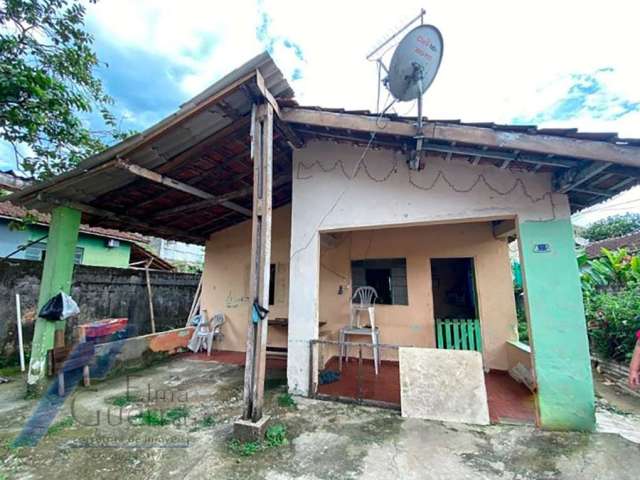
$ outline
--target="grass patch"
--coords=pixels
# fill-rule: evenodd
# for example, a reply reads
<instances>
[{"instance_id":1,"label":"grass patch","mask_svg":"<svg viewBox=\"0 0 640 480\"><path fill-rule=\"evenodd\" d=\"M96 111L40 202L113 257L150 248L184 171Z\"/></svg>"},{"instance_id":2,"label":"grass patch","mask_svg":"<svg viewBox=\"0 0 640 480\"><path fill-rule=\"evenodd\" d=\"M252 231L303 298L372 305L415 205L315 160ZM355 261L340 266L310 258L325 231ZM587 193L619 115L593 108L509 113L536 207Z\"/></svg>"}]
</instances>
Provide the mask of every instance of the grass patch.
<instances>
[{"instance_id":1,"label":"grass patch","mask_svg":"<svg viewBox=\"0 0 640 480\"><path fill-rule=\"evenodd\" d=\"M215 418L211 415L207 415L201 419L199 423L200 426L205 428L209 428L215 426L217 422L216 422Z\"/></svg>"},{"instance_id":2,"label":"grass patch","mask_svg":"<svg viewBox=\"0 0 640 480\"><path fill-rule=\"evenodd\" d=\"M53 436L59 433L72 426L73 426L73 417L67 417L57 422L50 426L47 432L48 435Z\"/></svg>"},{"instance_id":3,"label":"grass patch","mask_svg":"<svg viewBox=\"0 0 640 480\"><path fill-rule=\"evenodd\" d=\"M131 405L145 401L141 396L138 395L126 394L127 393L110 398L109 401L111 404L117 407L123 407Z\"/></svg>"},{"instance_id":4,"label":"grass patch","mask_svg":"<svg viewBox=\"0 0 640 480\"><path fill-rule=\"evenodd\" d=\"M0 376L7 377L15 377L20 375L21 373L20 367L19 365L17 366L8 366L0 368Z\"/></svg>"},{"instance_id":5,"label":"grass patch","mask_svg":"<svg viewBox=\"0 0 640 480\"><path fill-rule=\"evenodd\" d=\"M241 442L236 439L231 440L228 445L231 452L242 457L249 457L261 451L271 448L276 448L281 446L288 445L289 442L286 436L286 427L281 424L275 424L269 427L268 427L263 441Z\"/></svg>"},{"instance_id":6,"label":"grass patch","mask_svg":"<svg viewBox=\"0 0 640 480\"><path fill-rule=\"evenodd\" d=\"M265 435L265 441L267 445L272 448L286 445L289 443L286 434L286 427L282 424L275 424L267 428Z\"/></svg>"},{"instance_id":7,"label":"grass patch","mask_svg":"<svg viewBox=\"0 0 640 480\"><path fill-rule=\"evenodd\" d=\"M282 394L278 396L277 400L278 404L280 407L291 408L296 406L296 404L295 400L292 395L287 392Z\"/></svg>"},{"instance_id":8,"label":"grass patch","mask_svg":"<svg viewBox=\"0 0 640 480\"><path fill-rule=\"evenodd\" d=\"M183 406L179 406L165 411L148 409L139 414L134 417L139 425L156 426L165 426L173 423L177 423L181 420L188 417L189 413L187 407Z\"/></svg>"},{"instance_id":9,"label":"grass patch","mask_svg":"<svg viewBox=\"0 0 640 480\"><path fill-rule=\"evenodd\" d=\"M245 457L248 457L253 455L262 449L262 445L259 441L247 442L241 442L235 439L229 442L229 448L232 453Z\"/></svg>"}]
</instances>

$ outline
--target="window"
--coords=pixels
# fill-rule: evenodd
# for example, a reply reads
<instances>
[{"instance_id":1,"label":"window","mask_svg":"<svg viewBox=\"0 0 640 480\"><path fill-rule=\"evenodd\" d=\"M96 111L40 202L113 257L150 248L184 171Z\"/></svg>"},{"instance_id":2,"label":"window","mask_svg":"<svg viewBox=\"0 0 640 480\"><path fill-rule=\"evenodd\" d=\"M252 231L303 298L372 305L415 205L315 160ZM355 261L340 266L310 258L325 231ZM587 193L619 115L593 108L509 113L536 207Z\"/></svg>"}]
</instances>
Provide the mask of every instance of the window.
<instances>
[{"instance_id":1,"label":"window","mask_svg":"<svg viewBox=\"0 0 640 480\"><path fill-rule=\"evenodd\" d=\"M275 295L276 273L276 265L274 264L270 264L270 272L269 295L269 305L274 305L275 303Z\"/></svg>"},{"instance_id":2,"label":"window","mask_svg":"<svg viewBox=\"0 0 640 480\"><path fill-rule=\"evenodd\" d=\"M42 242L38 242L27 247L25 251L25 257L27 260L38 261L44 261L46 254L46 243ZM82 264L84 252L84 247L76 247L74 255L74 264Z\"/></svg>"},{"instance_id":3,"label":"window","mask_svg":"<svg viewBox=\"0 0 640 480\"><path fill-rule=\"evenodd\" d=\"M369 286L374 287L378 295L376 304L399 305L408 305L408 294L406 274L406 259L402 258L394 259L379 259L355 260L351 262L352 280L353 293L358 288L364 286Z\"/></svg>"}]
</instances>

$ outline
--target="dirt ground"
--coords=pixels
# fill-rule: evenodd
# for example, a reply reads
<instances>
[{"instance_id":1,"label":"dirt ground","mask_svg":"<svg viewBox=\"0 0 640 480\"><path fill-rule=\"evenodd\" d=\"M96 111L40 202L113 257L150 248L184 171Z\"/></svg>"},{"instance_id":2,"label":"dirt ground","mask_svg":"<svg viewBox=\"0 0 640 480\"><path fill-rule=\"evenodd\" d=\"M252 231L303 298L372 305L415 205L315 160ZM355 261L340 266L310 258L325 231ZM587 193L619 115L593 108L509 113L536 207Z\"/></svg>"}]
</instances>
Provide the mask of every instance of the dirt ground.
<instances>
[{"instance_id":1,"label":"dirt ground","mask_svg":"<svg viewBox=\"0 0 640 480\"><path fill-rule=\"evenodd\" d=\"M637 479L640 474L640 447L639 443L640 415L623 413L622 403L599 399L598 429L617 433L546 433L527 426L506 425L482 427L403 419L395 412L365 407L295 398L295 406L288 405L283 372L271 373L267 383L265 411L272 416L272 424L285 426L287 440L259 445L241 445L231 442L233 420L241 413L243 370L236 366L177 358L125 377L120 376L87 388L79 388L66 402L38 446L17 448L12 444L37 402L24 399L23 383L17 380L0 386L0 479L68 479L259 479L276 480L299 479L607 479ZM172 422L159 426L152 412L173 413ZM128 380L130 397L125 397Z\"/></svg>"}]
</instances>

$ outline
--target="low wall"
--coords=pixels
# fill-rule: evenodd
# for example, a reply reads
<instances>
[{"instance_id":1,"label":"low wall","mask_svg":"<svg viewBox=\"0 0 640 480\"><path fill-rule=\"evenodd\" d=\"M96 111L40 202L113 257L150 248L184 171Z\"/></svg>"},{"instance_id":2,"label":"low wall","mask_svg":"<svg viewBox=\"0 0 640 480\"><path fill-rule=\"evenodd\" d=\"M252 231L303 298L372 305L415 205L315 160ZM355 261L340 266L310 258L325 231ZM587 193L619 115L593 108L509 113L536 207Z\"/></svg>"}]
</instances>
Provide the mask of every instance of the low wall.
<instances>
[{"instance_id":1,"label":"low wall","mask_svg":"<svg viewBox=\"0 0 640 480\"><path fill-rule=\"evenodd\" d=\"M595 369L607 379L614 383L618 387L625 392L629 394L640 398L640 391L633 390L628 387L628 379L629 371L628 366L611 360L604 360L597 357L592 357L592 363Z\"/></svg>"},{"instance_id":2,"label":"low wall","mask_svg":"<svg viewBox=\"0 0 640 480\"><path fill-rule=\"evenodd\" d=\"M518 341L510 341L506 342L509 371L510 376L519 382L523 384L532 391L536 391L536 384L530 346Z\"/></svg>"},{"instance_id":3,"label":"low wall","mask_svg":"<svg viewBox=\"0 0 640 480\"><path fill-rule=\"evenodd\" d=\"M139 336L150 333L150 317L145 274L142 270L96 267L79 265L75 267L71 294L80 307L80 315L70 320L67 329L67 336L72 337L74 326L105 318L126 317ZM13 355L17 346L15 294L20 293L23 319L23 329L25 345L29 345L31 341L42 268L42 263L23 260L0 261L0 357ZM156 331L166 331L184 326L199 280L200 275L168 272L158 272L150 271L150 277L155 317Z\"/></svg>"},{"instance_id":4,"label":"low wall","mask_svg":"<svg viewBox=\"0 0 640 480\"><path fill-rule=\"evenodd\" d=\"M173 354L180 349L186 349L195 327L186 327L153 334L148 334L96 345L95 362L101 362L105 357L109 357L109 361L113 363L103 377L109 376L112 372L154 360L159 356Z\"/></svg>"}]
</instances>

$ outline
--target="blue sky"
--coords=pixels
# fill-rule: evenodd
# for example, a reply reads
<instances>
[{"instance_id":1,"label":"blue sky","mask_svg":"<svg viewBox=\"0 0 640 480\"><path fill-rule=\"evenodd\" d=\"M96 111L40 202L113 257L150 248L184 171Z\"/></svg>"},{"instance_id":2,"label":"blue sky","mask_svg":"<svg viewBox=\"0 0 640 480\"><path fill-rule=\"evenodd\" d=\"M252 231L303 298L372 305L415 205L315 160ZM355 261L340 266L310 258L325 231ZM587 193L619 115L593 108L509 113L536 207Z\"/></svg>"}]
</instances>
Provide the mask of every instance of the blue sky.
<instances>
[{"instance_id":1,"label":"blue sky","mask_svg":"<svg viewBox=\"0 0 640 480\"><path fill-rule=\"evenodd\" d=\"M427 3L411 0L397 4L378 0L358 1L289 2L265 0L239 0L224 3L195 0L162 3L155 0L103 0L89 7L88 28L94 35L97 54L108 66L98 72L116 103L115 110L124 129L142 130L176 109L180 104L256 54L267 48L289 79L301 104L375 109L377 81L375 65L365 59L368 52L390 32L416 14L423 5L427 10L426 20L438 26L444 36L444 56L438 76L424 98L427 117L435 118L538 124L545 126L573 127L588 131L616 131L625 136L640 136L640 67L635 50L640 43L636 19L640 17L640 2L575 0L526 2L431 0ZM0 168L12 167L10 153L0 147ZM398 104L397 113L413 113L413 104Z\"/></svg>"}]
</instances>

